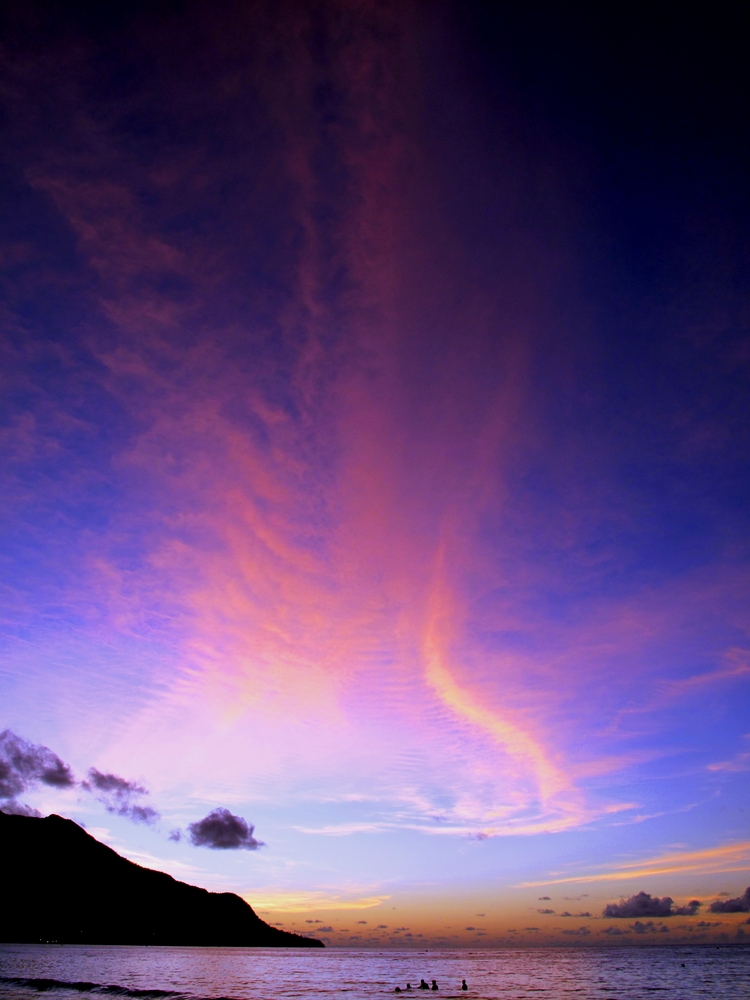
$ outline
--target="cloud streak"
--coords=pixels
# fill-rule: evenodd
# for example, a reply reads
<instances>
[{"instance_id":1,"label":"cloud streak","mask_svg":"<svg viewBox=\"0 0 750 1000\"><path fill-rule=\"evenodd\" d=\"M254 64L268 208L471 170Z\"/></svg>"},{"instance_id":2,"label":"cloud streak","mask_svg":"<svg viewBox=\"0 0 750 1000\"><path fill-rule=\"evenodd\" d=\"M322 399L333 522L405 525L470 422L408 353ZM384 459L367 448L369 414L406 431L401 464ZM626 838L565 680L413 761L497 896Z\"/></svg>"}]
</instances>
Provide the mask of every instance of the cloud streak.
<instances>
[{"instance_id":1,"label":"cloud streak","mask_svg":"<svg viewBox=\"0 0 750 1000\"><path fill-rule=\"evenodd\" d=\"M750 866L750 842L739 843L690 852L680 852L635 862L631 862L613 866L604 872L574 874L563 878L521 883L525 886L543 886L573 882L619 881L657 875L686 872L715 873L749 870Z\"/></svg>"},{"instance_id":2,"label":"cloud streak","mask_svg":"<svg viewBox=\"0 0 750 1000\"><path fill-rule=\"evenodd\" d=\"M148 794L145 787L111 773L104 773L93 767L89 769L87 779L81 782L81 787L90 792L104 805L108 812L131 819L132 821L150 824L155 823L160 817L157 809L133 800Z\"/></svg>"}]
</instances>

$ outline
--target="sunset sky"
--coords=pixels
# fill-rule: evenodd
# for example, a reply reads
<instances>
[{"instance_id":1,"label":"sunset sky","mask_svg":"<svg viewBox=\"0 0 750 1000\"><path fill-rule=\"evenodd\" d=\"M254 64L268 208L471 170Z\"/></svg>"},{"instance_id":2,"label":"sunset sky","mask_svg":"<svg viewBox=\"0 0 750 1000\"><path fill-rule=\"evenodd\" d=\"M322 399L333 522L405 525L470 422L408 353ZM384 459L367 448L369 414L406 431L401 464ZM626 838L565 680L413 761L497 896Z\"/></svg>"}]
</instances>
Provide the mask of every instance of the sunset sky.
<instances>
[{"instance_id":1,"label":"sunset sky","mask_svg":"<svg viewBox=\"0 0 750 1000\"><path fill-rule=\"evenodd\" d=\"M500 943L513 940L736 939L750 911L720 912L750 884L750 301L748 43L735 5L589 9L564 4L349 0L55 4L4 4L0 29L1 353L0 731L38 761L46 747L71 769L62 781L28 768L5 807L68 815L127 857L198 885L240 892L267 920L340 943ZM189 828L220 808L256 827L243 849L210 849ZM701 908L644 921L602 915L605 906L644 892Z\"/></svg>"}]
</instances>

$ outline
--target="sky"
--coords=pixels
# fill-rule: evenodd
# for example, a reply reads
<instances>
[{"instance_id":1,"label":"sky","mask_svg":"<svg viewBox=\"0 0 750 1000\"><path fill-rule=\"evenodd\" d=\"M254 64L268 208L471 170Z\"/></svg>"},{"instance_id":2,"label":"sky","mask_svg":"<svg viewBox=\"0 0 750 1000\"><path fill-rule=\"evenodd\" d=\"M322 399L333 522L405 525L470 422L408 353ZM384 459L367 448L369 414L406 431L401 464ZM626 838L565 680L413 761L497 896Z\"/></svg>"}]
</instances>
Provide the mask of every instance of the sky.
<instances>
[{"instance_id":1,"label":"sky","mask_svg":"<svg viewBox=\"0 0 750 1000\"><path fill-rule=\"evenodd\" d=\"M750 635L750 372L748 68L739 11L732 5L576 8L559 4L350 0L61 4L5 4L0 29L1 312L0 808L68 816L130 859L207 888L240 892L266 920L344 946L727 941L750 935Z\"/></svg>"}]
</instances>

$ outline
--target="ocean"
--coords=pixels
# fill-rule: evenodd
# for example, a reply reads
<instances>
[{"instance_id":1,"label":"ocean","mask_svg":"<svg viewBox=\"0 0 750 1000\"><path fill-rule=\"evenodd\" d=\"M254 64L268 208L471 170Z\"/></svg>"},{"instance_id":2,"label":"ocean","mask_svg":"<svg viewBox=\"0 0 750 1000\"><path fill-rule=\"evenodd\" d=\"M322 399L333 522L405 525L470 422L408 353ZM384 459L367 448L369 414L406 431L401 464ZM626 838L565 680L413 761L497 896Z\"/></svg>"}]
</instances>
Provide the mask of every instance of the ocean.
<instances>
[{"instance_id":1,"label":"ocean","mask_svg":"<svg viewBox=\"0 0 750 1000\"><path fill-rule=\"evenodd\" d=\"M519 950L325 950L45 945L0 945L0 1000L31 1000L43 992L49 1000L71 1000L72 996L115 997L137 1000L311 1000L351 993L353 998L393 996L396 986L418 986L421 978L437 981L439 996L480 1000L520 998L585 1000L613 996L629 1000L659 995L672 1000L694 1000L699 997L750 999L750 946L722 946L615 948L542 948ZM461 979L467 980L468 992L461 992Z\"/></svg>"}]
</instances>

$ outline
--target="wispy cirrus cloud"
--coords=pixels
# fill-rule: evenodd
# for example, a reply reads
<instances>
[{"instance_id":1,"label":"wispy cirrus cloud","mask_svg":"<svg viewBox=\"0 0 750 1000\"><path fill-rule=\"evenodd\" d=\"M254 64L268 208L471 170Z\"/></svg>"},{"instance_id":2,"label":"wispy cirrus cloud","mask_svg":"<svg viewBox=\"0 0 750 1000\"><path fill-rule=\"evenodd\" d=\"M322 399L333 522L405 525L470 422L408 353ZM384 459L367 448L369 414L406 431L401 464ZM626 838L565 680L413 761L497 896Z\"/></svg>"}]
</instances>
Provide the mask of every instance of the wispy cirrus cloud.
<instances>
[{"instance_id":1,"label":"wispy cirrus cloud","mask_svg":"<svg viewBox=\"0 0 750 1000\"><path fill-rule=\"evenodd\" d=\"M642 341L597 320L580 246L592 237L578 215L580 149L573 168L522 139L511 108L491 114L469 86L444 17L402 4L283 3L228 4L219 21L201 4L142 17L123 37L71 46L64 38L32 40L33 53L3 54L19 224L34 230L7 250L9 319L1 366L14 410L1 437L11 474L3 508L18 544L4 592L15 682L35 713L38 698L76 713L75 740L108 748L106 758L200 803L191 816L228 801L230 818L204 846L256 844L247 804L295 805L287 830L329 836L412 833L444 841L574 832L656 798L639 809L639 836L661 805L665 761L690 752L701 776L733 773L723 734L737 726L747 665L748 575L741 553L722 542L729 511L704 491L722 476L696 461L702 448L731 471L730 429L718 433L670 391L679 379L671 369L640 385L654 366ZM136 819L151 816L134 784L105 769L88 781L107 808ZM123 91L123 45L143 69ZM681 321L667 356L690 355ZM713 860L660 859L686 874ZM607 353L626 340L630 370ZM707 384L703 354L693 352L694 377ZM671 811L697 798L671 789ZM727 428L746 426L739 407L727 414ZM714 399L728 398L724 368Z\"/></svg>"},{"instance_id":2,"label":"wispy cirrus cloud","mask_svg":"<svg viewBox=\"0 0 750 1000\"><path fill-rule=\"evenodd\" d=\"M695 851L678 852L642 860L612 865L605 871L583 873L571 873L568 877L521 883L525 886L543 886L573 882L619 881L641 878L648 876L686 872L708 874L750 870L750 841L737 843Z\"/></svg>"}]
</instances>

